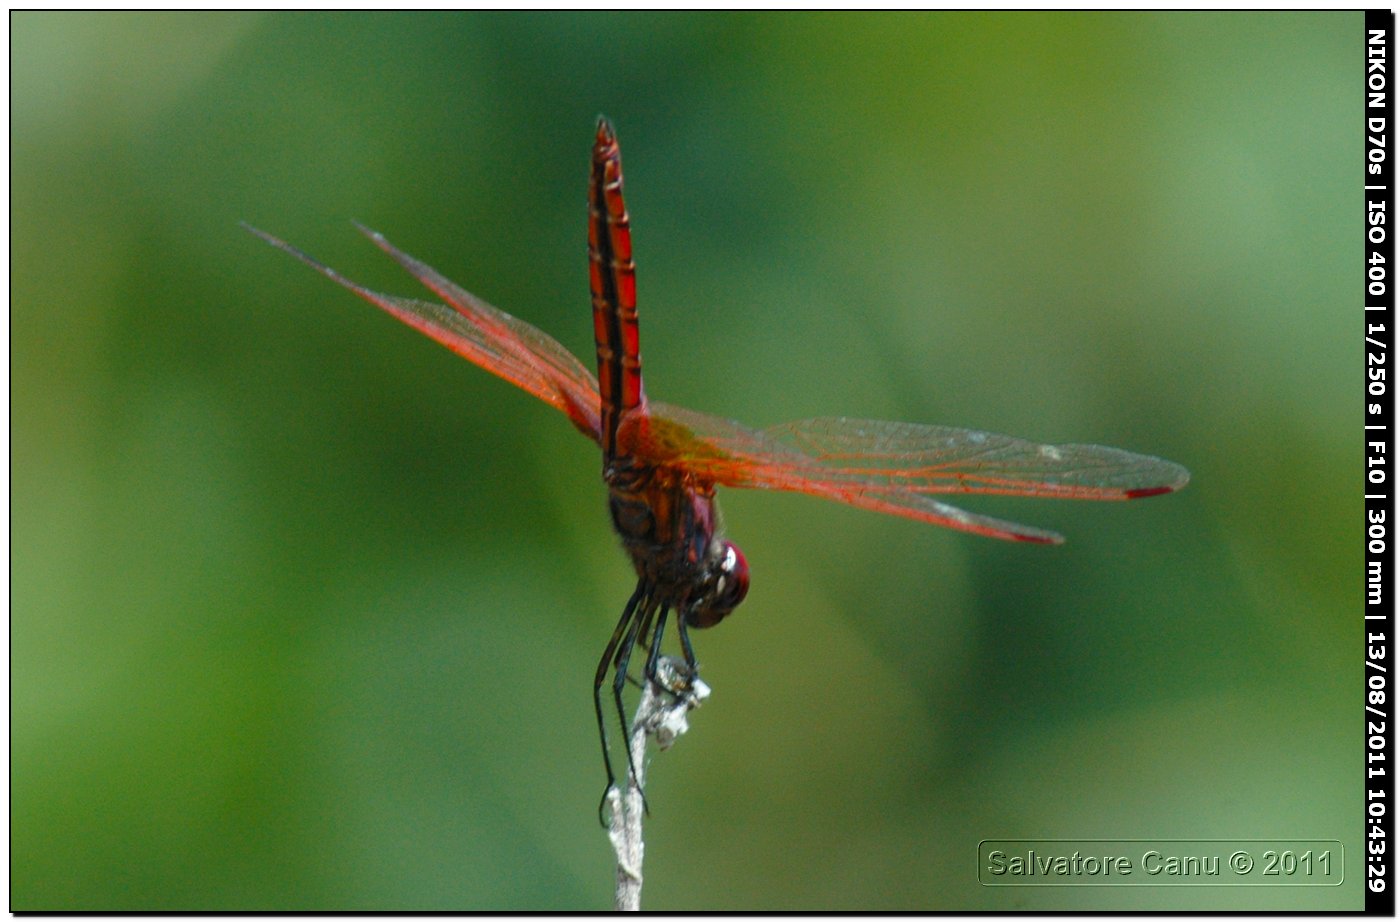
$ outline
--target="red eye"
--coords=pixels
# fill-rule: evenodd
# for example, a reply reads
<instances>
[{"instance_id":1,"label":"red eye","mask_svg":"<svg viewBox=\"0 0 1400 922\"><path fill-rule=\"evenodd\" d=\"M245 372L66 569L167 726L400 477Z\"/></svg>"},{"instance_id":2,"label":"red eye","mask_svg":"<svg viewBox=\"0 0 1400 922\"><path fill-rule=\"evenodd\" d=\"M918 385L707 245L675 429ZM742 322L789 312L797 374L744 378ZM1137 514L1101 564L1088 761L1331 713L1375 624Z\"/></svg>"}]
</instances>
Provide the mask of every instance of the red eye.
<instances>
[{"instance_id":1,"label":"red eye","mask_svg":"<svg viewBox=\"0 0 1400 922\"><path fill-rule=\"evenodd\" d=\"M746 596L749 586L749 568L745 557L738 547L731 542L725 541L722 568L724 572L724 583L717 602L727 613L739 605Z\"/></svg>"},{"instance_id":2,"label":"red eye","mask_svg":"<svg viewBox=\"0 0 1400 922\"><path fill-rule=\"evenodd\" d=\"M743 601L749 588L749 569L743 554L733 542L723 541L714 579L709 588L709 595L690 610L685 617L690 626L700 628L711 627L718 623Z\"/></svg>"}]
</instances>

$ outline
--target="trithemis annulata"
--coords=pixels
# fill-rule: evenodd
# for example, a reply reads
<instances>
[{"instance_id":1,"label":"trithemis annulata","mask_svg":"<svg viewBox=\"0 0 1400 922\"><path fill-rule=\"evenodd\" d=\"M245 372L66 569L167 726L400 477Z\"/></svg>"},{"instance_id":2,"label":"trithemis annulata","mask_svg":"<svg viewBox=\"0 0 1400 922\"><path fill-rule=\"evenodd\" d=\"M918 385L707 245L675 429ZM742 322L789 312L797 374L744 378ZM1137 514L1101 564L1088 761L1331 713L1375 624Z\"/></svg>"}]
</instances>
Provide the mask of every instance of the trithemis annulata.
<instances>
[{"instance_id":1,"label":"trithemis annulata","mask_svg":"<svg viewBox=\"0 0 1400 922\"><path fill-rule=\"evenodd\" d=\"M714 626L743 601L749 584L749 567L737 546L717 533L716 487L722 486L792 491L999 539L1051 544L1064 540L1052 532L964 511L935 499L938 494L975 493L1070 499L1125 500L1173 492L1188 483L1186 468L1158 458L1095 445L1042 445L1002 435L948 427L844 418L815 418L755 430L728 420L648 400L643 390L630 226L623 199L620 149L609 121L600 118L593 147L589 193L588 251L598 378L549 335L477 298L365 227L366 235L446 303L415 300L369 291L275 237L249 227L254 233L455 352L564 412L577 429L601 445L611 518L637 573L637 583L596 669L593 695L610 787L615 781L604 729L602 687L611 667L613 696L627 736L622 697L631 653L638 640L649 650L643 674L653 682L668 616L675 609L679 639L691 680L698 671L687 629Z\"/></svg>"}]
</instances>

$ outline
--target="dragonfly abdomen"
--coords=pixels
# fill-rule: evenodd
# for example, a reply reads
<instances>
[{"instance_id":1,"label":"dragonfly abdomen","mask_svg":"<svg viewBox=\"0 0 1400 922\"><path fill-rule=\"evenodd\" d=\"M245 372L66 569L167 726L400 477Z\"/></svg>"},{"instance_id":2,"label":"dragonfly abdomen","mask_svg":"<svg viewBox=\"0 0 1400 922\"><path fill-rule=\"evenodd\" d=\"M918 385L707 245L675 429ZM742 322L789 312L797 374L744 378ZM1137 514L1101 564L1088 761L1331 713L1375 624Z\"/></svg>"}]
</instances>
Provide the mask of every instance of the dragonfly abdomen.
<instances>
[{"instance_id":1,"label":"dragonfly abdomen","mask_svg":"<svg viewBox=\"0 0 1400 922\"><path fill-rule=\"evenodd\" d=\"M590 278L600 397L602 444L606 461L617 455L617 429L624 414L640 407L643 401L636 302L635 267L632 257L629 220L623 199L620 151L610 124L600 119L593 153L589 195L589 244Z\"/></svg>"}]
</instances>

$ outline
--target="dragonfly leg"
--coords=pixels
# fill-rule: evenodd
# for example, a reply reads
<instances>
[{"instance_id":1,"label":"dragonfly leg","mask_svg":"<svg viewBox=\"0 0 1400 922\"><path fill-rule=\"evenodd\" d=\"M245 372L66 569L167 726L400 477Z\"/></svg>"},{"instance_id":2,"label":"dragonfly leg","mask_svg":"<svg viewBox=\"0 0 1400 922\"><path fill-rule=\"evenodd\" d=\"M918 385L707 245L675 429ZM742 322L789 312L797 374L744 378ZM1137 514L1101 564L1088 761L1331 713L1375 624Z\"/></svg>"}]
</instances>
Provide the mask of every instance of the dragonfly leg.
<instances>
[{"instance_id":1,"label":"dragonfly leg","mask_svg":"<svg viewBox=\"0 0 1400 922\"><path fill-rule=\"evenodd\" d=\"M651 650L661 639L661 628L651 631L651 620L655 613L655 608L645 614L640 628L637 628L637 645L647 652L647 664L652 662ZM627 684L639 689L647 687L647 680L655 680L655 672L643 672L643 679L632 679L630 669L627 673ZM662 614L662 624L665 620L665 614Z\"/></svg>"},{"instance_id":2,"label":"dragonfly leg","mask_svg":"<svg viewBox=\"0 0 1400 922\"><path fill-rule=\"evenodd\" d=\"M637 634L637 643L650 654L652 648L651 636L652 632L650 622L654 610L644 612L645 616L641 622ZM629 671L626 677L628 683L640 690L645 687L645 679L641 680L633 678Z\"/></svg>"},{"instance_id":3,"label":"dragonfly leg","mask_svg":"<svg viewBox=\"0 0 1400 922\"><path fill-rule=\"evenodd\" d=\"M657 610L653 607L644 611L642 620L640 622L637 637L638 644L650 653L653 645L653 641L651 625ZM640 688L642 683L636 683Z\"/></svg>"},{"instance_id":4,"label":"dragonfly leg","mask_svg":"<svg viewBox=\"0 0 1400 922\"><path fill-rule=\"evenodd\" d=\"M608 779L603 799L599 806L600 821L605 827L608 825L604 816L607 798L607 790L615 786L616 778L611 762L603 712L602 697L602 687L609 667L628 628L632 624L638 605L649 587L644 581L639 581L636 589L629 600L598 665L594 683L595 710L603 755Z\"/></svg>"},{"instance_id":5,"label":"dragonfly leg","mask_svg":"<svg viewBox=\"0 0 1400 922\"><path fill-rule=\"evenodd\" d=\"M632 755L631 735L623 699L623 693L626 683L630 657L636 642L640 624L644 622L649 623L654 616L657 603L655 599L649 595L642 602L643 608L639 616L634 620L618 648L614 662L613 695L627 753L629 769L633 778L637 777L636 766ZM649 815L649 808L643 793L642 800L644 811Z\"/></svg>"},{"instance_id":6,"label":"dragonfly leg","mask_svg":"<svg viewBox=\"0 0 1400 922\"><path fill-rule=\"evenodd\" d=\"M644 682L653 684L657 684L657 667L666 623L669 611L669 605L662 604L656 621L655 628L647 642L648 655L644 669ZM671 689L667 689L675 696L675 692Z\"/></svg>"},{"instance_id":7,"label":"dragonfly leg","mask_svg":"<svg viewBox=\"0 0 1400 922\"><path fill-rule=\"evenodd\" d=\"M688 673L686 680L688 687L698 675L698 663L688 634L687 619L682 612L677 619L679 639L681 644L684 659Z\"/></svg>"}]
</instances>

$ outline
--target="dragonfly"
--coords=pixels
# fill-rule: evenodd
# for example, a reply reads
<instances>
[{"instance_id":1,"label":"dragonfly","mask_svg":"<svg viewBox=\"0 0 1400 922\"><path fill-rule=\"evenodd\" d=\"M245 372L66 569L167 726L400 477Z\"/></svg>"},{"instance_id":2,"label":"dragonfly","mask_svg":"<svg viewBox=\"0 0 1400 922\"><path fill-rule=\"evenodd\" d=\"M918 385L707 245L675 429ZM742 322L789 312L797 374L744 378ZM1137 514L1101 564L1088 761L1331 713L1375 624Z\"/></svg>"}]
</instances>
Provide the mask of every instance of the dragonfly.
<instances>
[{"instance_id":1,"label":"dragonfly","mask_svg":"<svg viewBox=\"0 0 1400 922\"><path fill-rule=\"evenodd\" d=\"M716 489L728 487L795 492L992 538L1037 544L1059 544L1060 534L966 511L937 498L949 494L990 494L1074 500L1128 500L1170 493L1188 484L1188 470L1164 459L1096 445L1048 445L971 429L836 417L807 419L756 429L719 417L648 399L643 383L630 218L624 202L621 152L612 124L600 117L593 145L588 190L588 261L597 376L548 334L480 299L361 224L359 230L441 300L428 301L383 294L361 286L277 237L247 225L248 230L438 343L552 406L600 447L611 520L636 573L636 583L597 665L592 693L609 790L617 783L605 726L604 685L611 670L611 694L625 740L629 733L623 700L632 655L639 642L647 653L642 678L656 685L663 638L672 612L685 665L680 687L662 686L678 696L698 679L699 667L688 631L713 627L732 613L746 597L750 582L749 564L737 545L720 533Z\"/></svg>"}]
</instances>

